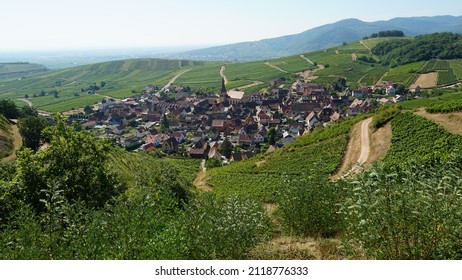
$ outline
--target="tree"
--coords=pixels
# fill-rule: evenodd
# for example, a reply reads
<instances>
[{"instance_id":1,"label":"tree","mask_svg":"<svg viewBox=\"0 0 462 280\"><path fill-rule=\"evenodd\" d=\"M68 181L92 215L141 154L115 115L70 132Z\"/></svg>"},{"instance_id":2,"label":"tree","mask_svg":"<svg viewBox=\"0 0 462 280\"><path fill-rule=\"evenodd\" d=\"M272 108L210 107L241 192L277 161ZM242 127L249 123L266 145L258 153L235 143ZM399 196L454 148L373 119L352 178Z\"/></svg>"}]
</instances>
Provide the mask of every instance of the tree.
<instances>
[{"instance_id":1,"label":"tree","mask_svg":"<svg viewBox=\"0 0 462 280\"><path fill-rule=\"evenodd\" d=\"M275 128L270 128L268 132L268 143L271 145L275 145L276 141L276 132Z\"/></svg>"},{"instance_id":2,"label":"tree","mask_svg":"<svg viewBox=\"0 0 462 280\"><path fill-rule=\"evenodd\" d=\"M233 150L233 146L231 142L230 142L228 138L225 138L225 139L221 145L219 152L227 158L230 158Z\"/></svg>"},{"instance_id":3,"label":"tree","mask_svg":"<svg viewBox=\"0 0 462 280\"><path fill-rule=\"evenodd\" d=\"M37 110L33 107L27 106L29 105L25 105L21 108L20 113L20 118L23 118L29 116L38 116L38 114Z\"/></svg>"},{"instance_id":4,"label":"tree","mask_svg":"<svg viewBox=\"0 0 462 280\"><path fill-rule=\"evenodd\" d=\"M169 127L169 122L168 118L166 114L164 114L161 121L161 125L160 130L164 133L168 131Z\"/></svg>"},{"instance_id":5,"label":"tree","mask_svg":"<svg viewBox=\"0 0 462 280\"><path fill-rule=\"evenodd\" d=\"M80 203L89 208L94 209L100 208L106 204L108 200L117 195L123 190L114 173L109 170L108 162L109 142L99 140L85 130L76 133L75 127L68 126L63 116L54 115L56 126L47 127L42 131L43 138L49 143L48 148L34 152L27 148L22 151L18 152L17 169L16 175L13 180L16 184L15 189L25 202L31 205L36 212L40 213L46 210L43 202L46 198L46 191L53 187L58 186L66 201L71 204Z\"/></svg>"},{"instance_id":6,"label":"tree","mask_svg":"<svg viewBox=\"0 0 462 280\"><path fill-rule=\"evenodd\" d=\"M45 120L37 115L28 115L20 119L18 123L19 131L23 139L24 145L29 148L35 151L40 147L40 142L43 129L47 126Z\"/></svg>"},{"instance_id":7,"label":"tree","mask_svg":"<svg viewBox=\"0 0 462 280\"><path fill-rule=\"evenodd\" d=\"M84 110L85 114L89 115L93 113L94 112L91 106L87 105L84 107Z\"/></svg>"},{"instance_id":8,"label":"tree","mask_svg":"<svg viewBox=\"0 0 462 280\"><path fill-rule=\"evenodd\" d=\"M0 114L4 115L7 119L16 119L19 117L20 113L18 109L13 101L8 99L2 99L4 100L0 100Z\"/></svg>"}]
</instances>

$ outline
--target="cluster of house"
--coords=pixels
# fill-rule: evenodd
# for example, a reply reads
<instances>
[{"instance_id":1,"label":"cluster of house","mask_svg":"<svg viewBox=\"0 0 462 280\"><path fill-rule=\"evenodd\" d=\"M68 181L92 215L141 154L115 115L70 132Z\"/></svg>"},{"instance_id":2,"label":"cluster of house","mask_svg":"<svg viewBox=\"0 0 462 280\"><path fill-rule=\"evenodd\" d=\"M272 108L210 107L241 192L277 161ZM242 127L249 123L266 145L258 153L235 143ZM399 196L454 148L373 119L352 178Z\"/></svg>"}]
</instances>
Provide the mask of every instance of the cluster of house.
<instances>
[{"instance_id":1,"label":"cluster of house","mask_svg":"<svg viewBox=\"0 0 462 280\"><path fill-rule=\"evenodd\" d=\"M139 97L120 100L105 98L98 106L98 110L81 126L88 129L97 128L101 137L108 137L123 147L145 151L160 149L165 152L186 155L195 158L223 158L218 150L225 137L241 152L233 154L232 160L241 160L252 156L251 151L268 141L268 131L274 127L277 143L269 148L273 149L288 144L298 137L311 131L319 126L325 126L343 119L343 118L373 111L377 105L376 101L369 98L359 100L358 91L339 94L330 94L322 86L299 79L289 88L276 88L265 94L258 92L248 95L238 91L225 91L218 94L199 94L179 92L174 97L160 96L152 92L151 85L146 88L147 93Z\"/></svg>"}]
</instances>

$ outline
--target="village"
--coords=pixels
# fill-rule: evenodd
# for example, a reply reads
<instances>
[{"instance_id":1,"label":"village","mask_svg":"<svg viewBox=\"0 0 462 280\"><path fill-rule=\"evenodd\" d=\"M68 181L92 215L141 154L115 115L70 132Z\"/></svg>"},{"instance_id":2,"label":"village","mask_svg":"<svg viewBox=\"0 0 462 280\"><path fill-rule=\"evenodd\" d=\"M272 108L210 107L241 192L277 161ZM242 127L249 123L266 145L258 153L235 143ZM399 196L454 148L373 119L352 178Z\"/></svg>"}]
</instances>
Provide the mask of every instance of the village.
<instances>
[{"instance_id":1,"label":"village","mask_svg":"<svg viewBox=\"0 0 462 280\"><path fill-rule=\"evenodd\" d=\"M243 91L227 90L223 85L220 93L198 94L187 92L181 87L171 88L175 94L166 94L170 89L161 94L157 88L148 84L140 96L118 100L107 97L97 104L93 113L86 116L71 116L70 120L78 120L82 129L92 130L98 137L111 139L116 144L130 151L149 152L155 150L172 155L202 159L215 158L223 164L253 157L257 153L272 151L292 142L299 136L309 133L318 127L324 127L348 117L371 112L379 105L402 101L402 97L396 94L396 83L389 82L374 86L386 94L381 98L371 98L372 88L366 87L356 90L347 89L341 93L333 94L320 85L299 79L288 88L282 87L278 81L272 83L273 89L264 94L257 91L247 96ZM220 146L226 140L232 144L232 152L225 157L220 151ZM412 86L410 91L414 93L420 89Z\"/></svg>"}]
</instances>

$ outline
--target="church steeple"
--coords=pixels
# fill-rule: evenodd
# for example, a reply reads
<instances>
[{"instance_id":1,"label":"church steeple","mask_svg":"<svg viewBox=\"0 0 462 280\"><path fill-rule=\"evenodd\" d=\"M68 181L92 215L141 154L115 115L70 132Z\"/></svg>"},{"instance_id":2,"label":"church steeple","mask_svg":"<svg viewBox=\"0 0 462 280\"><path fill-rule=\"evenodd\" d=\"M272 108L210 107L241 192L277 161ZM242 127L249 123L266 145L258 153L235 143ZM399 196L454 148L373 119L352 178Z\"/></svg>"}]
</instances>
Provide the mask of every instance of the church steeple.
<instances>
[{"instance_id":1,"label":"church steeple","mask_svg":"<svg viewBox=\"0 0 462 280\"><path fill-rule=\"evenodd\" d=\"M221 94L222 92L222 94L227 93L227 90L225 84L225 80L222 76Z\"/></svg>"}]
</instances>

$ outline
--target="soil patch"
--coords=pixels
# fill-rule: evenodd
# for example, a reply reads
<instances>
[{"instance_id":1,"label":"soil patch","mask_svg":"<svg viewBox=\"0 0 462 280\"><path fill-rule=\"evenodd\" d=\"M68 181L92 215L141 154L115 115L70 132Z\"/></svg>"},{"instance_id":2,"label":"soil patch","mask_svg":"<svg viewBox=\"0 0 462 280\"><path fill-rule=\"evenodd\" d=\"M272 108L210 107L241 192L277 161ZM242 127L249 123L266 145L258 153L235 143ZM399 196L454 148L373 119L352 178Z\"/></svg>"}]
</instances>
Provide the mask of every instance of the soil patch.
<instances>
[{"instance_id":1,"label":"soil patch","mask_svg":"<svg viewBox=\"0 0 462 280\"><path fill-rule=\"evenodd\" d=\"M421 108L414 113L418 115L426 118L444 127L450 133L462 135L462 112L456 112L444 114L431 114L425 111L425 109Z\"/></svg>"},{"instance_id":2,"label":"soil patch","mask_svg":"<svg viewBox=\"0 0 462 280\"><path fill-rule=\"evenodd\" d=\"M420 86L422 88L433 88L437 86L438 74L439 73L433 72L432 73L422 74L419 76L415 83L416 84Z\"/></svg>"}]
</instances>

